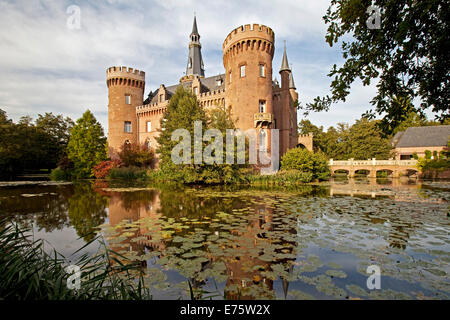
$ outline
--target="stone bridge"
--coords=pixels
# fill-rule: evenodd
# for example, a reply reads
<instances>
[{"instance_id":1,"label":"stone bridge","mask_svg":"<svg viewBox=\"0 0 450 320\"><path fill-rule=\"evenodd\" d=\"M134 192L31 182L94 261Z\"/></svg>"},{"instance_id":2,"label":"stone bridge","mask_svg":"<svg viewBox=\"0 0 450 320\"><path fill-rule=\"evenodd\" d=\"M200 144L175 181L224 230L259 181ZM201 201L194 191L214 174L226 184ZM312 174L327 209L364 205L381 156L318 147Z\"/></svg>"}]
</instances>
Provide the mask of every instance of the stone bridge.
<instances>
[{"instance_id":1,"label":"stone bridge","mask_svg":"<svg viewBox=\"0 0 450 320\"><path fill-rule=\"evenodd\" d=\"M355 173L359 171L364 171L369 173L368 176L372 178L376 178L376 174L380 171L385 171L389 173L392 177L397 178L401 175L408 175L419 174L419 170L417 167L417 160L378 160L374 159L370 160L356 160L352 159L341 161L337 161L330 158L329 165L332 175L335 175L336 171L346 171L349 177L354 177Z\"/></svg>"}]
</instances>

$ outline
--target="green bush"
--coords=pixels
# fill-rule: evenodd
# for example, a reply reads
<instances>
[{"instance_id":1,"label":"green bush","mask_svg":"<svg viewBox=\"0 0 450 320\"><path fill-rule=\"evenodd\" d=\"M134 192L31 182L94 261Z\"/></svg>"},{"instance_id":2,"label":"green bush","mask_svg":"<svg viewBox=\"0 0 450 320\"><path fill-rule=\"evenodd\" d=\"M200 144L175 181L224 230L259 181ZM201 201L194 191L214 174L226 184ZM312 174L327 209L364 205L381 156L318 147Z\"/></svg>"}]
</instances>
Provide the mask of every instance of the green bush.
<instances>
[{"instance_id":1,"label":"green bush","mask_svg":"<svg viewBox=\"0 0 450 320\"><path fill-rule=\"evenodd\" d=\"M58 168L53 169L50 174L50 179L53 181L59 181L70 180L70 178L71 178L69 173L58 167Z\"/></svg>"},{"instance_id":2,"label":"green bush","mask_svg":"<svg viewBox=\"0 0 450 320\"><path fill-rule=\"evenodd\" d=\"M123 179L127 180L136 179L144 179L147 177L146 172L146 170L141 168L135 167L124 167L120 168L114 168L110 170L108 177L111 179Z\"/></svg>"},{"instance_id":3,"label":"green bush","mask_svg":"<svg viewBox=\"0 0 450 320\"><path fill-rule=\"evenodd\" d=\"M326 156L321 152L314 153L307 150L307 149L295 148L290 150L281 158L281 170L297 170L312 176L311 180L327 180L330 176L330 171L328 165L328 160Z\"/></svg>"}]
</instances>

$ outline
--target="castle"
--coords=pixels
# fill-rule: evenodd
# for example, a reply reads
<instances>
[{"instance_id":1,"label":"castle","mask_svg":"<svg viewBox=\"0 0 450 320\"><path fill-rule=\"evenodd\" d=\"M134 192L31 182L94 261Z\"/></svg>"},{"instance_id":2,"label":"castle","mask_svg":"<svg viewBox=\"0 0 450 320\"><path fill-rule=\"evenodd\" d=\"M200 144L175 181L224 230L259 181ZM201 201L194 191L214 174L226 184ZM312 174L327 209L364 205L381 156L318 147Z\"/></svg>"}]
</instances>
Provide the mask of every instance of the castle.
<instances>
[{"instance_id":1,"label":"castle","mask_svg":"<svg viewBox=\"0 0 450 320\"><path fill-rule=\"evenodd\" d=\"M197 97L198 103L207 110L216 107L224 108L235 122L236 128L245 131L249 129L257 129L257 145L260 150L265 148L270 154L271 129L279 129L279 156L283 155L288 149L296 147L298 143L296 102L298 97L292 73L288 61L285 47L280 70L281 84L273 78L272 62L274 54L275 35L272 29L264 25L255 24L238 27L228 34L223 43L223 63L226 73L206 78L201 50L200 35L198 30L195 16L190 39L188 60L185 75L180 79L178 84L169 86L162 85L144 99L145 79L145 72L125 67L111 67L107 69L107 85L109 92L108 119L109 123L108 141L109 154L113 159L125 143L145 144L153 149L158 145L155 139L159 133L161 120L171 97L179 85L193 92Z\"/></svg>"}]
</instances>

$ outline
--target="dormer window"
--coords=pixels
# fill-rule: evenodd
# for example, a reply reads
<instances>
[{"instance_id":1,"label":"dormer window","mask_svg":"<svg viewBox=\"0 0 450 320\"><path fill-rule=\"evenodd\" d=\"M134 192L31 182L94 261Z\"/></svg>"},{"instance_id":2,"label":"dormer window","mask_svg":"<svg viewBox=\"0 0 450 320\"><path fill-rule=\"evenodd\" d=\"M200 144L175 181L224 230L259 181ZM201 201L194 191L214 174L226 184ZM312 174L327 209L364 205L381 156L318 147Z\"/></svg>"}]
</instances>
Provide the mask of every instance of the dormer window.
<instances>
[{"instance_id":1,"label":"dormer window","mask_svg":"<svg viewBox=\"0 0 450 320\"><path fill-rule=\"evenodd\" d=\"M194 87L194 94L197 95L198 95L198 87Z\"/></svg>"},{"instance_id":2,"label":"dormer window","mask_svg":"<svg viewBox=\"0 0 450 320\"><path fill-rule=\"evenodd\" d=\"M220 78L216 80L216 84L217 86L221 86L223 82L221 78Z\"/></svg>"}]
</instances>

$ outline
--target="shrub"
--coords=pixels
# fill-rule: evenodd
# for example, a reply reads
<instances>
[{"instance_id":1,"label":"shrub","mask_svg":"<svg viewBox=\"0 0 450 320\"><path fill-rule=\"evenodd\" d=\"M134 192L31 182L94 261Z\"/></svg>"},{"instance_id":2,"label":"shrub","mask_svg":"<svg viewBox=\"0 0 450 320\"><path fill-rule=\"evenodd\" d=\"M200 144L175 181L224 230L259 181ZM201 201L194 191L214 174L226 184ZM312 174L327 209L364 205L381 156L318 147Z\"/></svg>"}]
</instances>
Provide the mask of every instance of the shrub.
<instances>
[{"instance_id":1,"label":"shrub","mask_svg":"<svg viewBox=\"0 0 450 320\"><path fill-rule=\"evenodd\" d=\"M130 167L132 166L137 167L150 167L154 159L154 152L146 146L132 143L124 143L121 150L119 154L120 159L125 167Z\"/></svg>"},{"instance_id":2,"label":"shrub","mask_svg":"<svg viewBox=\"0 0 450 320\"><path fill-rule=\"evenodd\" d=\"M146 170L141 168L135 167L123 167L119 168L114 168L110 170L108 177L111 179L145 179L146 177Z\"/></svg>"},{"instance_id":3,"label":"shrub","mask_svg":"<svg viewBox=\"0 0 450 320\"><path fill-rule=\"evenodd\" d=\"M102 179L106 178L112 169L121 167L122 164L120 160L112 160L107 161L104 161L93 167L93 175L98 179Z\"/></svg>"},{"instance_id":4,"label":"shrub","mask_svg":"<svg viewBox=\"0 0 450 320\"><path fill-rule=\"evenodd\" d=\"M58 167L54 169L53 169L50 174L50 179L53 181L57 181L70 180L70 174L62 169Z\"/></svg>"},{"instance_id":5,"label":"shrub","mask_svg":"<svg viewBox=\"0 0 450 320\"><path fill-rule=\"evenodd\" d=\"M330 171L328 165L328 161L325 155L321 152L314 153L307 150L307 149L295 148L290 150L281 158L281 170L297 170L302 172L311 174L312 176L311 180L317 179L322 180L327 180L330 176Z\"/></svg>"}]
</instances>

